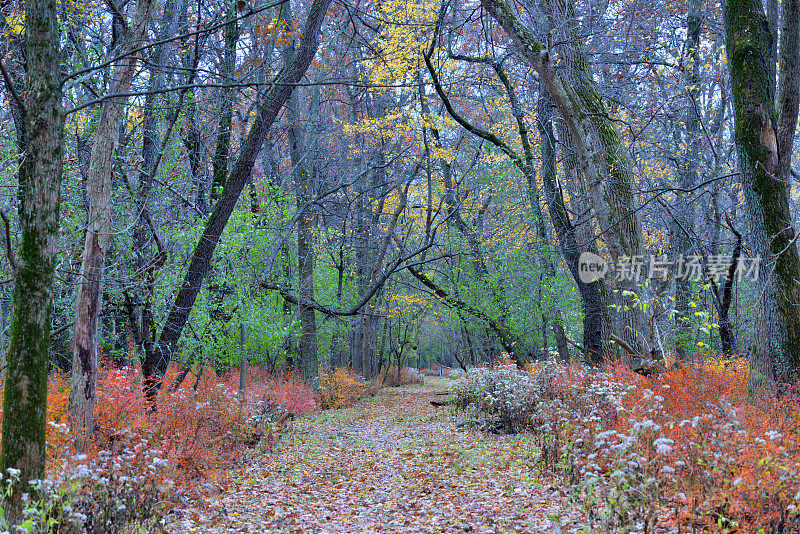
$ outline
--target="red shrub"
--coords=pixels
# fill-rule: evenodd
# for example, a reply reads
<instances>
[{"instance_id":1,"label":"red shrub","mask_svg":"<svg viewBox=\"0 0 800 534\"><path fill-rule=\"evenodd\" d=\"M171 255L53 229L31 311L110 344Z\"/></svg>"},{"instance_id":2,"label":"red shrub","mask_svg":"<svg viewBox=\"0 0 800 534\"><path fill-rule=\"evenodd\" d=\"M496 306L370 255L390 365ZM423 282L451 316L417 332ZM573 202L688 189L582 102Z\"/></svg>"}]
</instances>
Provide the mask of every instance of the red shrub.
<instances>
[{"instance_id":1,"label":"red shrub","mask_svg":"<svg viewBox=\"0 0 800 534\"><path fill-rule=\"evenodd\" d=\"M311 389L298 377L292 375L279 378L271 388L268 394L269 399L274 405L279 406L294 415L300 415L314 412L318 410L319 406L316 393Z\"/></svg>"},{"instance_id":2,"label":"red shrub","mask_svg":"<svg viewBox=\"0 0 800 534\"><path fill-rule=\"evenodd\" d=\"M800 527L797 510L800 505L800 395L790 394L747 399L748 368L744 361L695 363L648 380L621 367L611 367L607 373L594 373L578 366L569 368L552 380L555 394L562 404L558 412L561 456L571 457L587 491L587 500L594 498L606 516L630 517L686 527L717 532L755 532L762 528L769 532L787 532Z\"/></svg>"}]
</instances>

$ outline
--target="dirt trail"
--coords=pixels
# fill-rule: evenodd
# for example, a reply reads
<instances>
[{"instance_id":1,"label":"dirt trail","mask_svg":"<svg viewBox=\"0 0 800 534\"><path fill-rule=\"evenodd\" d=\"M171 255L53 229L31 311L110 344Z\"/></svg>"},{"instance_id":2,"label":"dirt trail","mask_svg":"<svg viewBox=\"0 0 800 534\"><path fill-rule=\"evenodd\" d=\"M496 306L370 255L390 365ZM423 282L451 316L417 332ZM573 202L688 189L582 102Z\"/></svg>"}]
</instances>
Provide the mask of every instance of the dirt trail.
<instances>
[{"instance_id":1,"label":"dirt trail","mask_svg":"<svg viewBox=\"0 0 800 534\"><path fill-rule=\"evenodd\" d=\"M238 473L218 495L208 497L206 509L187 510L168 521L168 530L174 534L192 532L295 532L344 533L367 532L396 533L437 532L567 532L581 519L578 511L568 506L566 496L538 473L535 449L526 436L495 436L456 428L457 419L447 408L433 408L429 401L435 398L432 386L420 387L388 388L350 409L324 412L297 422L293 433L284 439L278 450Z\"/></svg>"}]
</instances>

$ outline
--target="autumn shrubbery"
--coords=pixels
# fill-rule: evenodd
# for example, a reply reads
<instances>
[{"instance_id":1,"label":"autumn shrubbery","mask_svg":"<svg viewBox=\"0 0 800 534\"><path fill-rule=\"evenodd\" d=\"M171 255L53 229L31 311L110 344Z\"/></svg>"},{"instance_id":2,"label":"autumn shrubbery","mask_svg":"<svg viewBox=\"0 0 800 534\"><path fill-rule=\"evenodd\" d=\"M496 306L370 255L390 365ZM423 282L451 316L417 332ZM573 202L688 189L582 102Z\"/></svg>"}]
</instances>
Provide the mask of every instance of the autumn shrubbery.
<instances>
[{"instance_id":1,"label":"autumn shrubbery","mask_svg":"<svg viewBox=\"0 0 800 534\"><path fill-rule=\"evenodd\" d=\"M508 431L525 430L536 426L541 417L542 405L546 400L547 380L552 364L527 372L518 372L514 366L499 366L492 369L484 368L476 368L469 371L460 379L455 382L454 391L455 405L464 409L473 408L483 416L496 418L502 427Z\"/></svg>"},{"instance_id":2,"label":"autumn shrubbery","mask_svg":"<svg viewBox=\"0 0 800 534\"><path fill-rule=\"evenodd\" d=\"M518 428L533 431L543 465L573 484L588 509L592 531L614 532L632 527L650 531L654 525L667 525L694 532L796 532L800 525L800 396L795 392L777 397L763 396L754 400L747 400L747 365L737 361L691 364L649 380L615 365L602 370L579 366L535 365L522 372L509 367L472 370L454 385L457 403L491 417L508 420Z\"/></svg>"},{"instance_id":3,"label":"autumn shrubbery","mask_svg":"<svg viewBox=\"0 0 800 534\"><path fill-rule=\"evenodd\" d=\"M398 365L393 365L386 368L385 383L391 386L418 385L424 383L424 375L417 369L405 367L401 367L398 374Z\"/></svg>"},{"instance_id":4,"label":"autumn shrubbery","mask_svg":"<svg viewBox=\"0 0 800 534\"><path fill-rule=\"evenodd\" d=\"M237 372L220 379L210 370L203 370L200 375L186 380L174 391L170 390L177 372L170 371L158 396L158 410L148 412L148 404L142 393L141 373L133 367L118 368L103 364L98 372L95 436L91 449L76 455L68 425L69 376L57 373L49 377L47 479L44 483L41 502L30 504L30 520L41 529L44 524L58 524L57 532L114 532L139 528L149 531L164 508L177 505L196 488L195 482L214 477L218 471L244 457L247 450L265 442L271 448L288 416L304 414L319 409L318 395L299 380L287 375L277 379L259 375L257 367L250 370L250 382L244 399L239 397Z\"/></svg>"},{"instance_id":5,"label":"autumn shrubbery","mask_svg":"<svg viewBox=\"0 0 800 534\"><path fill-rule=\"evenodd\" d=\"M133 367L118 368L105 363L99 368L95 416L95 437L89 450L76 454L68 423L69 375L53 374L49 379L47 450L47 480L41 482L40 501L29 503L28 518L32 531L71 532L104 532L151 531L166 508L178 506L198 488L198 483L212 479L223 469L246 457L249 449L272 450L277 443L282 429L291 418L326 408L350 406L368 393L369 385L349 370L339 368L321 370L318 392L307 386L300 377L289 374L277 377L268 376L255 366L248 370L248 387L243 399L238 392L239 377L236 371L220 377L212 369L201 369L198 375L186 377L176 389L171 388L178 373L170 370L158 395L158 408L153 412L142 392L141 372ZM0 513L0 531L6 529ZM0 493L4 486L0 480Z\"/></svg>"},{"instance_id":6,"label":"autumn shrubbery","mask_svg":"<svg viewBox=\"0 0 800 534\"><path fill-rule=\"evenodd\" d=\"M369 385L362 378L346 368L335 368L325 367L320 369L319 378L319 385L320 405L322 409L336 409L350 406L368 394L369 390Z\"/></svg>"}]
</instances>

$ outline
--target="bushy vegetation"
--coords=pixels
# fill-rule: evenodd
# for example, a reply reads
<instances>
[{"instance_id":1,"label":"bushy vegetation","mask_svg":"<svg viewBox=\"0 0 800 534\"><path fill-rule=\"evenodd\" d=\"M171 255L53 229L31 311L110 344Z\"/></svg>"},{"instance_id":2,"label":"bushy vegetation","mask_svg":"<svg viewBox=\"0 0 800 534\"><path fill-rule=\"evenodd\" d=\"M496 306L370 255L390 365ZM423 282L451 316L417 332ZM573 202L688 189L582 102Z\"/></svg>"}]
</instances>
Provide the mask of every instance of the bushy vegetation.
<instances>
[{"instance_id":1,"label":"bushy vegetation","mask_svg":"<svg viewBox=\"0 0 800 534\"><path fill-rule=\"evenodd\" d=\"M400 367L398 371L398 365L390 365L385 372L386 376L384 381L387 385L394 386L415 385L424 384L424 375L418 370L414 368Z\"/></svg>"},{"instance_id":2,"label":"bushy vegetation","mask_svg":"<svg viewBox=\"0 0 800 534\"><path fill-rule=\"evenodd\" d=\"M368 390L367 385L360 377L356 376L353 372L343 368L324 368L320 370L319 390L320 398L320 404L323 409L332 409L343 408L351 405L361 398L365 396Z\"/></svg>"},{"instance_id":3,"label":"bushy vegetation","mask_svg":"<svg viewBox=\"0 0 800 534\"><path fill-rule=\"evenodd\" d=\"M109 364L101 367L98 383L95 436L90 449L77 455L68 424L69 376L60 373L50 376L48 399L48 479L37 483L38 497L28 497L27 528L39 532L130 532L138 528L150 531L164 512L192 497L203 481L213 481L225 469L248 457L248 451L269 452L274 450L288 422L294 417L326 408L350 406L366 393L365 383L345 369L330 369L321 374L319 393L292 375L270 377L254 367L249 370L250 383L244 397L239 395L237 371L220 378L208 368L182 381L178 389L169 389L178 373L172 370L166 378L157 411L150 410L142 390L141 373L133 367L118 368ZM6 473L3 488L7 488L13 473ZM0 532L10 527L0 520Z\"/></svg>"},{"instance_id":4,"label":"bushy vegetation","mask_svg":"<svg viewBox=\"0 0 800 534\"><path fill-rule=\"evenodd\" d=\"M650 380L618 366L598 369L577 365L536 364L521 372L509 366L472 370L455 383L454 393L458 405L507 422L516 429L533 432L543 466L572 485L589 513L592 531L616 532L633 527L649 531L656 523L694 532L795 532L800 526L800 399L795 391L776 397L765 396L747 400L748 365L739 360L688 364Z\"/></svg>"}]
</instances>

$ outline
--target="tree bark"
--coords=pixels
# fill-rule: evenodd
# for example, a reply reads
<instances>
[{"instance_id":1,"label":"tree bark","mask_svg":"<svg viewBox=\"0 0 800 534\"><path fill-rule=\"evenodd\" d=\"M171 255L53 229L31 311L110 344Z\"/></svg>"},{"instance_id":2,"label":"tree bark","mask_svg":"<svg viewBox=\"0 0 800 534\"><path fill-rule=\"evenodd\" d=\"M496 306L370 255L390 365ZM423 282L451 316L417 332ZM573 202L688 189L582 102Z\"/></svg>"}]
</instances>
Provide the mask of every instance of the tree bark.
<instances>
[{"instance_id":1,"label":"tree bark","mask_svg":"<svg viewBox=\"0 0 800 534\"><path fill-rule=\"evenodd\" d=\"M233 115L234 87L224 86L219 90L219 119L217 131L217 140L212 162L212 185L210 197L212 204L218 200L225 185L228 169L228 162L230 154L231 134ZM233 5L230 1L226 16L232 20L225 25L223 32L224 47L222 52L221 69L221 84L231 84L234 80L236 61L236 45L240 36L240 32Z\"/></svg>"},{"instance_id":2,"label":"tree bark","mask_svg":"<svg viewBox=\"0 0 800 534\"><path fill-rule=\"evenodd\" d=\"M700 155L700 118L698 114L700 89L700 64L699 50L702 21L700 12L702 5L701 0L690 0L688 4L687 23L686 52L682 63L688 99L684 113L684 123L683 136L676 128L676 141L679 147L678 170L678 180L680 188L684 190L676 192L676 213L671 225L670 235L674 238L671 244L673 260L678 257L691 255L693 250L693 237L695 213L694 200L688 192L693 189L697 181L697 172ZM675 279L675 353L678 360L685 360L687 351L691 349L692 329L690 322L692 311L690 305L692 285L688 276Z\"/></svg>"},{"instance_id":3,"label":"tree bark","mask_svg":"<svg viewBox=\"0 0 800 534\"><path fill-rule=\"evenodd\" d=\"M758 284L763 287L758 330L750 360L750 393L755 393L764 386L795 381L800 377L800 304L800 264L789 202L790 164L798 110L798 83L800 79L800 46L798 32L800 25L800 1L788 0L782 6L779 76L780 93L776 107L774 99L775 89L770 64L773 43L769 24L760 0L728 0L724 6L728 62L730 70L735 117L735 138L742 182L751 229L751 250L761 258Z\"/></svg>"},{"instance_id":4,"label":"tree bark","mask_svg":"<svg viewBox=\"0 0 800 534\"><path fill-rule=\"evenodd\" d=\"M51 326L53 285L59 242L59 206L64 150L64 115L60 74L59 26L56 0L26 0L25 5L25 21L27 45L26 99L23 117L27 134L27 153L19 171L20 189L20 216L22 239L17 265L13 315L11 324L4 393L0 471L6 479L9 468L20 470L19 481L13 485L10 502L2 503L6 519L12 525L22 521L22 495L31 491L27 481L44 478L46 455L46 426L50 332Z\"/></svg>"},{"instance_id":5,"label":"tree bark","mask_svg":"<svg viewBox=\"0 0 800 534\"><path fill-rule=\"evenodd\" d=\"M557 185L555 161L555 136L553 130L552 105L548 94L542 89L538 106L538 118L542 166L541 172L547 206L555 232L558 237L562 255L578 288L583 309L583 340L584 356L587 362L597 364L604 362L603 328L604 316L603 280L598 280L588 284L583 282L579 275L579 258L582 251L577 242L577 231L572 222L561 192ZM536 187L536 183L529 183L528 188Z\"/></svg>"},{"instance_id":6,"label":"tree bark","mask_svg":"<svg viewBox=\"0 0 800 534\"><path fill-rule=\"evenodd\" d=\"M245 397L247 386L247 354L246 350L247 332L245 323L240 323L240 341L239 345L240 351L240 367L239 386L240 400L244 402L247 398Z\"/></svg>"},{"instance_id":7,"label":"tree bark","mask_svg":"<svg viewBox=\"0 0 800 534\"><path fill-rule=\"evenodd\" d=\"M287 117L290 123L287 134L295 184L296 208L299 213L297 225L298 289L299 300L298 313L300 321L299 362L303 378L308 383L316 383L319 374L317 333L315 309L304 304L304 300L314 300L314 273L315 259L314 236L314 208L312 204L315 178L316 152L314 134L307 136L305 128L301 126L300 100L298 96L299 92L295 91L289 98L287 105ZM318 123L319 90L314 90L310 113L312 125Z\"/></svg>"},{"instance_id":8,"label":"tree bark","mask_svg":"<svg viewBox=\"0 0 800 534\"><path fill-rule=\"evenodd\" d=\"M551 308L552 322L552 327L556 344L559 361L563 363L569 363L570 359L569 348L563 322L560 310L554 306Z\"/></svg>"},{"instance_id":9,"label":"tree bark","mask_svg":"<svg viewBox=\"0 0 800 534\"><path fill-rule=\"evenodd\" d=\"M70 399L70 415L77 438L78 449L84 448L93 435L98 343L98 318L106 254L111 243L112 227L112 191L115 151L124 115L127 98L122 97L105 101L102 107L94 138L87 180L87 187L90 204L82 264L79 277L80 281L76 299ZM129 29L126 33L123 53L130 53L144 39L150 17L153 0L138 0ZM129 91L135 74L138 61L136 57L126 57L114 68L109 93L125 93Z\"/></svg>"}]
</instances>

